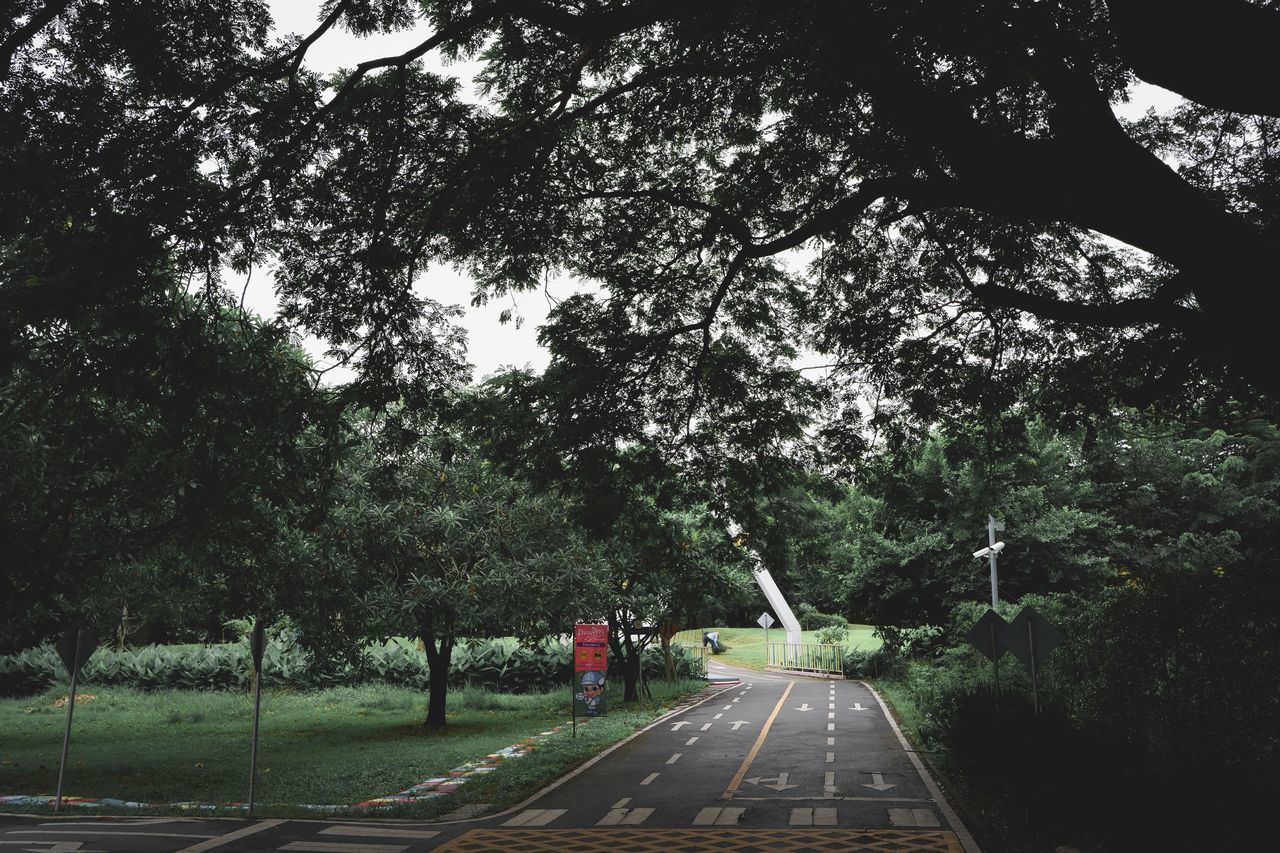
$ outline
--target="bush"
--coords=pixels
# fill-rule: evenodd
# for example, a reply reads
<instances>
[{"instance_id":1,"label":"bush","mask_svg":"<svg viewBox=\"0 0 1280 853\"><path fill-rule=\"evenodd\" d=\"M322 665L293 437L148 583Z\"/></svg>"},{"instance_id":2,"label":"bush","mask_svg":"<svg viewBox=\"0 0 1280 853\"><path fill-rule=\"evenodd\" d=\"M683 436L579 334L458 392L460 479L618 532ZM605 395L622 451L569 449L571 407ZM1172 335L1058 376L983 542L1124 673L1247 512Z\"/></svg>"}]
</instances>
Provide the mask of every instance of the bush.
<instances>
[{"instance_id":1,"label":"bush","mask_svg":"<svg viewBox=\"0 0 1280 853\"><path fill-rule=\"evenodd\" d=\"M128 686L144 690L173 689L206 690L248 687L252 678L247 643L190 649L155 646L124 652L99 649L84 667L80 677L83 684ZM398 643L367 649L356 663L318 664L309 653L291 643L268 643L263 662L263 685L304 689L370 683L381 683L424 689L431 676L423 655L415 649ZM566 643L550 642L526 648L508 641L495 640L463 643L453 650L449 685L509 693L543 692L570 683L571 650ZM68 682L68 676L53 647L47 646L0 658L0 695L31 695ZM663 677L661 649L648 648L641 661L646 680ZM694 677L692 660L683 650L673 649L678 676Z\"/></svg>"},{"instance_id":2,"label":"bush","mask_svg":"<svg viewBox=\"0 0 1280 853\"><path fill-rule=\"evenodd\" d=\"M819 630L829 627L848 627L848 621L841 615L821 613L813 605L803 602L795 607L793 612L801 626L802 630Z\"/></svg>"},{"instance_id":3,"label":"bush","mask_svg":"<svg viewBox=\"0 0 1280 853\"><path fill-rule=\"evenodd\" d=\"M830 645L838 645L843 643L848 637L848 629L846 626L834 625L823 628L817 632L816 639L819 644Z\"/></svg>"}]
</instances>

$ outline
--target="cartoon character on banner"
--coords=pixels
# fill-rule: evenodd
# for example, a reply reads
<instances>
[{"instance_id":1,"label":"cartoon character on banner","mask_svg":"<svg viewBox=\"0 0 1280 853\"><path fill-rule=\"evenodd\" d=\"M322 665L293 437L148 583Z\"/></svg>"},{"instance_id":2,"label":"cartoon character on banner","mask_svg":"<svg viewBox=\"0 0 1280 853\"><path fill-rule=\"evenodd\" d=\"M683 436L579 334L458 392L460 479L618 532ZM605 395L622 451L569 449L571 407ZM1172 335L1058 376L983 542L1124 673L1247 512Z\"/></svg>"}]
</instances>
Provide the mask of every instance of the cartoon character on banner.
<instances>
[{"instance_id":1,"label":"cartoon character on banner","mask_svg":"<svg viewBox=\"0 0 1280 853\"><path fill-rule=\"evenodd\" d=\"M603 695L605 684L604 672L588 671L581 674L581 691L574 697L584 704L586 716L596 716L602 711Z\"/></svg>"}]
</instances>

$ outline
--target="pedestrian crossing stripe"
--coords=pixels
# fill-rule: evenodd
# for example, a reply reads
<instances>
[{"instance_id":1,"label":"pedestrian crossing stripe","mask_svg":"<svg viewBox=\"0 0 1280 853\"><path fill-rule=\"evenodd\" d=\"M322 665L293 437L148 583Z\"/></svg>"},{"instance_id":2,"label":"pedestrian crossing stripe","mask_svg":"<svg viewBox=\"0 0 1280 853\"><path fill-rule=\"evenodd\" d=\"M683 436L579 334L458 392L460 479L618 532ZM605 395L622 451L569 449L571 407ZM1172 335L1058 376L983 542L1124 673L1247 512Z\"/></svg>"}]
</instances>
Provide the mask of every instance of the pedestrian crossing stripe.
<instances>
[{"instance_id":1,"label":"pedestrian crossing stripe","mask_svg":"<svg viewBox=\"0 0 1280 853\"><path fill-rule=\"evenodd\" d=\"M843 853L847 851L896 851L902 853L964 853L959 840L953 832L894 829L835 829L801 828L773 829L707 826L688 828L631 828L598 826L584 829L522 828L476 828L436 849L450 853L503 850L512 853L559 853L567 851L625 850L629 853L669 853L673 850L691 853L719 853L723 851L757 851L763 849L785 853L808 851L819 853Z\"/></svg>"}]
</instances>

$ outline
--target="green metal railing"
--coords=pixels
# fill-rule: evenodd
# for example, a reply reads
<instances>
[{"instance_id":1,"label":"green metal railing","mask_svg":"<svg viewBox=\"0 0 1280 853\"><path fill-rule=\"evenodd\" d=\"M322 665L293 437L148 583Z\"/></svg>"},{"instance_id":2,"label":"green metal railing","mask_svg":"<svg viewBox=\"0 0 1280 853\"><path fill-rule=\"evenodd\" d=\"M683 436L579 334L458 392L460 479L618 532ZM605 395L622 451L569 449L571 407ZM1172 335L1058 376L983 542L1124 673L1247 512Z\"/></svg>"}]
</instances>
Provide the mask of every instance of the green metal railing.
<instances>
[{"instance_id":1,"label":"green metal railing","mask_svg":"<svg viewBox=\"0 0 1280 853\"><path fill-rule=\"evenodd\" d=\"M843 676L844 649L841 645L776 643L770 642L768 646L768 668L829 675Z\"/></svg>"},{"instance_id":2,"label":"green metal railing","mask_svg":"<svg viewBox=\"0 0 1280 853\"><path fill-rule=\"evenodd\" d=\"M688 642L682 641L673 641L671 646L681 648L692 662L697 675L701 676L705 676L707 671L706 664L706 649L699 645L694 645Z\"/></svg>"}]
</instances>

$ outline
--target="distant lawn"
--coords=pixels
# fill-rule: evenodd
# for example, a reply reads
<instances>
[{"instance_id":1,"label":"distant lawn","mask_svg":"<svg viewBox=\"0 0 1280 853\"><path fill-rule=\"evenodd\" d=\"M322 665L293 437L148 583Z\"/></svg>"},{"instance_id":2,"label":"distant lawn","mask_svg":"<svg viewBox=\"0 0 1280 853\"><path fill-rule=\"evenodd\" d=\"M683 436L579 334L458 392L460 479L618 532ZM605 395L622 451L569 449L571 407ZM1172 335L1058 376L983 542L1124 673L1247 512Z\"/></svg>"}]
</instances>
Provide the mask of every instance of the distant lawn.
<instances>
[{"instance_id":1,"label":"distant lawn","mask_svg":"<svg viewBox=\"0 0 1280 853\"><path fill-rule=\"evenodd\" d=\"M570 720L569 691L516 696L467 689L450 692L448 725L443 732L423 729L426 695L411 689L380 684L313 691L263 691L257 802L346 805L404 789ZM252 701L249 693L165 691L146 693L128 688L87 686L79 692L97 694L95 700L77 703L65 792L70 796L109 797L154 803L243 801L247 796ZM38 696L0 700L0 794L52 794L55 789L65 710L53 705L64 694L54 690ZM686 682L677 685L654 684L655 701L633 710L619 708L606 726L586 726L594 732L579 745L594 752L657 715L659 707L701 686ZM509 763L529 762L540 750Z\"/></svg>"},{"instance_id":2,"label":"distant lawn","mask_svg":"<svg viewBox=\"0 0 1280 853\"><path fill-rule=\"evenodd\" d=\"M685 631L676 636L676 642L700 646L703 631L718 630L721 645L728 649L720 655L712 656L708 647L707 652L708 658L729 665L764 671L767 664L767 653L763 629L717 627L693 631ZM846 639L843 644L846 652L857 649L874 650L880 647L882 641L873 635L874 627L867 625L851 625ZM779 626L769 629L769 642L774 643L786 642L786 634ZM802 631L802 643L817 643L817 631Z\"/></svg>"}]
</instances>

